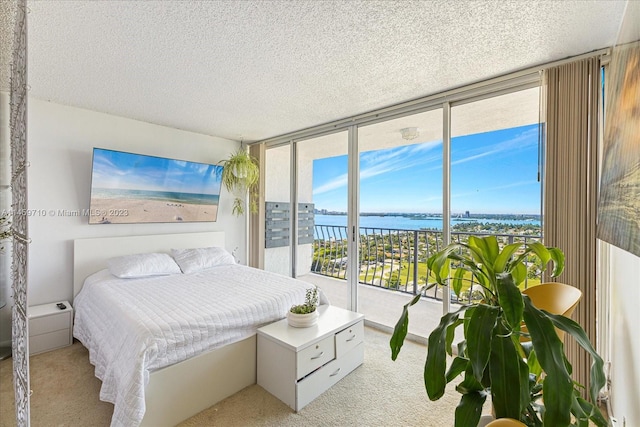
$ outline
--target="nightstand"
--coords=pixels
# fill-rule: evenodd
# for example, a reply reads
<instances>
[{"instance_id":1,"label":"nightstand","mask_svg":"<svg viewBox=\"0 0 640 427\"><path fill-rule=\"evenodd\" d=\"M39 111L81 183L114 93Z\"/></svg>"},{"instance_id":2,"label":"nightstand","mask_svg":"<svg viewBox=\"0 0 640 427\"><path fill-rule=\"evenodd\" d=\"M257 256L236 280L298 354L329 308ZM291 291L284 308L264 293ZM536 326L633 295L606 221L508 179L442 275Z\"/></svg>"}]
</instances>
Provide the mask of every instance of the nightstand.
<instances>
[{"instance_id":1,"label":"nightstand","mask_svg":"<svg viewBox=\"0 0 640 427\"><path fill-rule=\"evenodd\" d=\"M316 325L306 328L296 328L289 326L286 319L271 324L258 329L257 334L257 383L297 412L364 362L364 315L329 305L318 307L319 317Z\"/></svg>"},{"instance_id":2,"label":"nightstand","mask_svg":"<svg viewBox=\"0 0 640 427\"><path fill-rule=\"evenodd\" d=\"M73 309L71 305L68 301L61 301L67 308L61 309L57 306L58 302L28 307L29 335L29 353L32 355L71 345L73 340L72 335Z\"/></svg>"}]
</instances>

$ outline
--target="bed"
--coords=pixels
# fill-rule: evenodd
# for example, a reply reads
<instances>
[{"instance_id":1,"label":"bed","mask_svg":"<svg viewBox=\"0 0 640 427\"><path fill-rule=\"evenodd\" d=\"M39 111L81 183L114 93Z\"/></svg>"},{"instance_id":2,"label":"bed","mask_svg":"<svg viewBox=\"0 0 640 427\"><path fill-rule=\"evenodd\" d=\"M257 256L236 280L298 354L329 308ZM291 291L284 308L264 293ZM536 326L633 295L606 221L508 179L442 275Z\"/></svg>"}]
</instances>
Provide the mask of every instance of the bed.
<instances>
[{"instance_id":1,"label":"bed","mask_svg":"<svg viewBox=\"0 0 640 427\"><path fill-rule=\"evenodd\" d=\"M172 249L224 247L224 232L208 232L163 235L85 239L74 240L74 305L76 316L74 334L89 350L91 363L96 366L96 374L103 382L100 399L115 403L112 425L172 426L256 382L256 328L283 317L290 305L304 299L307 283L271 273L235 264L226 264L191 272L131 279L118 279L105 269L108 259L124 255L144 253L168 253Z\"/></svg>"}]
</instances>

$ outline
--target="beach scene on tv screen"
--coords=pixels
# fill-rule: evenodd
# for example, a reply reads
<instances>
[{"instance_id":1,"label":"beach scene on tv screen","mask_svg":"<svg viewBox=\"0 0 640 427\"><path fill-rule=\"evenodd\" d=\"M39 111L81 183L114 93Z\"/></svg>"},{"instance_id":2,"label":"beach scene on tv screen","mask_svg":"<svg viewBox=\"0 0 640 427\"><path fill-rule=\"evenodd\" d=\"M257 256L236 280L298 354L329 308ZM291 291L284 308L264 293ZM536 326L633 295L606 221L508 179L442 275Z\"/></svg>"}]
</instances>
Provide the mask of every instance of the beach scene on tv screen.
<instances>
[{"instance_id":1,"label":"beach scene on tv screen","mask_svg":"<svg viewBox=\"0 0 640 427\"><path fill-rule=\"evenodd\" d=\"M191 222L216 221L221 186L220 173L221 166L96 148L93 154L92 177L89 223L94 224L127 223Z\"/></svg>"}]
</instances>

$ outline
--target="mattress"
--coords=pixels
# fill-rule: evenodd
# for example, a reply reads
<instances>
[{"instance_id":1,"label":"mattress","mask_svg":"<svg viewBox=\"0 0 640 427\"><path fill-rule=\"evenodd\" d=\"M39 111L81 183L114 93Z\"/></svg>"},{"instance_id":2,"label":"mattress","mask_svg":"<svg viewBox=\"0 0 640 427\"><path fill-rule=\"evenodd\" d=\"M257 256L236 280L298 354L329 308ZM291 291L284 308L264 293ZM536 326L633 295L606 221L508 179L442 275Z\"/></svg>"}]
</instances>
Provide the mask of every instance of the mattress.
<instances>
[{"instance_id":1,"label":"mattress","mask_svg":"<svg viewBox=\"0 0 640 427\"><path fill-rule=\"evenodd\" d=\"M74 335L89 350L90 361L95 367L95 375L102 380L100 399L115 404L111 426L138 426L145 413L145 386L148 382L150 372L182 361L201 353L242 340L254 334L259 327L285 317L289 308L304 301L306 291L311 285L305 282L249 267L234 264L219 266L191 274L179 274L132 279L119 279L103 270L89 277L74 301L75 316ZM322 294L320 303L328 303Z\"/></svg>"}]
</instances>

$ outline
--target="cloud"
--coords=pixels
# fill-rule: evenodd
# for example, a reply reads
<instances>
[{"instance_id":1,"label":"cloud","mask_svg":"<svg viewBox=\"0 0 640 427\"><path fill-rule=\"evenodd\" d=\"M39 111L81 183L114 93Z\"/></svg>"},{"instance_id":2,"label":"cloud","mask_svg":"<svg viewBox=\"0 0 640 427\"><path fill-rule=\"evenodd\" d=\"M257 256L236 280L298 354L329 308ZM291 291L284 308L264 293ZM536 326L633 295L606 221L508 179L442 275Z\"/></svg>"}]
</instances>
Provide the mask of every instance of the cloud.
<instances>
[{"instance_id":1,"label":"cloud","mask_svg":"<svg viewBox=\"0 0 640 427\"><path fill-rule=\"evenodd\" d=\"M440 154L426 156L424 154L442 145L440 141L430 143L418 144L389 149L376 151L363 155L360 162L361 166L360 175L360 179L363 180L389 172L395 172L417 166L425 165L433 161L441 161L442 158Z\"/></svg>"},{"instance_id":2,"label":"cloud","mask_svg":"<svg viewBox=\"0 0 640 427\"><path fill-rule=\"evenodd\" d=\"M417 166L422 166L434 161L441 161L442 158L440 154L428 155L424 154L442 145L441 141L427 143L410 145L395 148L365 152L361 154L360 161L360 180L363 181L384 174L391 172L396 172ZM322 194L339 188L346 187L348 183L348 174L342 174L319 186L312 191L314 195Z\"/></svg>"},{"instance_id":3,"label":"cloud","mask_svg":"<svg viewBox=\"0 0 640 427\"><path fill-rule=\"evenodd\" d=\"M488 146L483 147L481 152L477 149L473 150L469 150L469 155L460 159L451 162L451 165L455 165L475 160L484 157L494 155L501 152L513 151L522 149L538 143L538 128L533 128L523 132L508 140L504 141Z\"/></svg>"},{"instance_id":4,"label":"cloud","mask_svg":"<svg viewBox=\"0 0 640 427\"><path fill-rule=\"evenodd\" d=\"M329 192L342 187L346 187L348 183L348 174L344 174L334 178L330 181L313 189L313 195L317 195Z\"/></svg>"}]
</instances>

